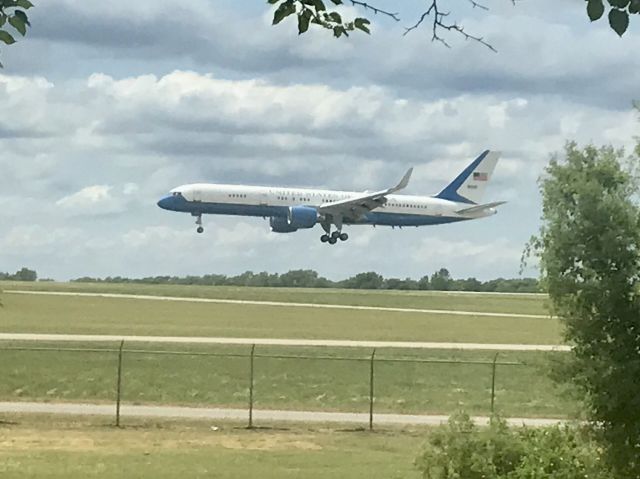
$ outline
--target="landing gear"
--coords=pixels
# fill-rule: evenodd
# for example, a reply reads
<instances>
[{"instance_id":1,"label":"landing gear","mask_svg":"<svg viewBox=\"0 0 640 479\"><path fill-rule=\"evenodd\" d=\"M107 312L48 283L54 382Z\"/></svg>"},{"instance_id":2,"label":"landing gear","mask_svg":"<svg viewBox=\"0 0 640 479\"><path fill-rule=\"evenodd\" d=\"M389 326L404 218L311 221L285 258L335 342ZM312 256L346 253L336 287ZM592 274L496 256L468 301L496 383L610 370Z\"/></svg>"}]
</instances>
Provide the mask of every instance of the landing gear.
<instances>
[{"instance_id":1,"label":"landing gear","mask_svg":"<svg viewBox=\"0 0 640 479\"><path fill-rule=\"evenodd\" d=\"M321 243L328 243L332 245L337 243L338 240L343 241L347 241L349 237L347 233L343 233L339 231L335 231L330 234L324 234L320 237Z\"/></svg>"},{"instance_id":2,"label":"landing gear","mask_svg":"<svg viewBox=\"0 0 640 479\"><path fill-rule=\"evenodd\" d=\"M204 231L204 229L202 225L202 215L200 214L196 214L197 218L195 223L198 225L197 230L196 228L197 233L203 233Z\"/></svg>"},{"instance_id":3,"label":"landing gear","mask_svg":"<svg viewBox=\"0 0 640 479\"><path fill-rule=\"evenodd\" d=\"M348 235L342 232L343 221L343 217L326 216L320 224L325 232L320 238L322 243L336 244L338 240L345 241L348 239ZM336 231L331 231L332 224L336 226Z\"/></svg>"}]
</instances>

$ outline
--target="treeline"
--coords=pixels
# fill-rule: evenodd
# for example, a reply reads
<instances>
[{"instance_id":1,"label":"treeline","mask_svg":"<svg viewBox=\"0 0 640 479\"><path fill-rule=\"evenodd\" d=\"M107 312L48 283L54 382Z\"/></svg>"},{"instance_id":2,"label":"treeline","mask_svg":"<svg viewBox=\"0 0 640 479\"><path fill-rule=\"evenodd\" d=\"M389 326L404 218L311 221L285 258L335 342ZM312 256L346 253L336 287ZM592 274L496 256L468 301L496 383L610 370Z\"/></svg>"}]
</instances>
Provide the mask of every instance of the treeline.
<instances>
[{"instance_id":1,"label":"treeline","mask_svg":"<svg viewBox=\"0 0 640 479\"><path fill-rule=\"evenodd\" d=\"M500 278L483 282L475 278L453 279L447 269L442 268L432 274L424 276L418 280L410 278L385 278L376 272L363 272L342 281L333 281L323 277L313 270L293 270L282 274L262 272L256 273L249 271L232 277L220 274L209 274L201 276L159 276L139 278L129 278L120 276L101 278L83 277L72 280L76 282L109 283L175 284L181 285L232 286L273 287L332 288L383 290L427 290L450 291L501 292L539 292L539 285L537 280L533 278L509 279Z\"/></svg>"},{"instance_id":2,"label":"treeline","mask_svg":"<svg viewBox=\"0 0 640 479\"><path fill-rule=\"evenodd\" d=\"M0 272L0 280L19 281L35 281L38 279L36 271L23 267L18 271L14 274Z\"/></svg>"}]
</instances>

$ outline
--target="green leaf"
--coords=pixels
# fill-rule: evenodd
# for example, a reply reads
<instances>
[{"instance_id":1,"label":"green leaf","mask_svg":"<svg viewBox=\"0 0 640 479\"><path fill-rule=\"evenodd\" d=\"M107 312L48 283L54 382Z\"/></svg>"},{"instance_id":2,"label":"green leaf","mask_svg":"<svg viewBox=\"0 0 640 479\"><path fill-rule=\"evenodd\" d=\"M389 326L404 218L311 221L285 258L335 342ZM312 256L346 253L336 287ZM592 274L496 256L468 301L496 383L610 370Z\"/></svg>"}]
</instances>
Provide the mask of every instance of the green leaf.
<instances>
[{"instance_id":1,"label":"green leaf","mask_svg":"<svg viewBox=\"0 0 640 479\"><path fill-rule=\"evenodd\" d=\"M22 20L25 25L31 26L27 16L26 13L20 10L16 10L14 13L14 16L18 17Z\"/></svg>"},{"instance_id":2,"label":"green leaf","mask_svg":"<svg viewBox=\"0 0 640 479\"><path fill-rule=\"evenodd\" d=\"M587 12L589 17L591 21L595 21L602 17L604 10L604 6L602 0L589 0L587 6Z\"/></svg>"},{"instance_id":3,"label":"green leaf","mask_svg":"<svg viewBox=\"0 0 640 479\"><path fill-rule=\"evenodd\" d=\"M316 11L325 11L326 9L326 8L322 0L313 0L313 3L316 9Z\"/></svg>"},{"instance_id":4,"label":"green leaf","mask_svg":"<svg viewBox=\"0 0 640 479\"><path fill-rule=\"evenodd\" d=\"M630 14L636 14L640 12L640 0L631 0L629 7L629 9L628 9Z\"/></svg>"},{"instance_id":5,"label":"green leaf","mask_svg":"<svg viewBox=\"0 0 640 479\"><path fill-rule=\"evenodd\" d=\"M0 41L1 41L8 45L15 43L15 39L7 32L2 30L0 30Z\"/></svg>"},{"instance_id":6,"label":"green leaf","mask_svg":"<svg viewBox=\"0 0 640 479\"><path fill-rule=\"evenodd\" d=\"M269 4L273 4L272 5L277 3L281 0L267 0Z\"/></svg>"},{"instance_id":7,"label":"green leaf","mask_svg":"<svg viewBox=\"0 0 640 479\"><path fill-rule=\"evenodd\" d=\"M1 27L6 23L7 17L5 14L0 14L0 27Z\"/></svg>"},{"instance_id":8,"label":"green leaf","mask_svg":"<svg viewBox=\"0 0 640 479\"><path fill-rule=\"evenodd\" d=\"M331 0L332 3L336 5L342 5L343 3L343 1L341 0Z\"/></svg>"},{"instance_id":9,"label":"green leaf","mask_svg":"<svg viewBox=\"0 0 640 479\"><path fill-rule=\"evenodd\" d=\"M354 20L354 24L355 28L360 29L360 30L366 32L364 33L370 34L370 30L369 30L368 26L370 23L369 19L364 18L357 18Z\"/></svg>"},{"instance_id":10,"label":"green leaf","mask_svg":"<svg viewBox=\"0 0 640 479\"><path fill-rule=\"evenodd\" d=\"M28 9L34 6L29 0L15 0L15 5L21 7L25 9Z\"/></svg>"},{"instance_id":11,"label":"green leaf","mask_svg":"<svg viewBox=\"0 0 640 479\"><path fill-rule=\"evenodd\" d=\"M309 27L309 23L312 17L312 13L310 10L306 9L299 15L298 16L298 27L299 35L306 32L307 31Z\"/></svg>"},{"instance_id":12,"label":"green leaf","mask_svg":"<svg viewBox=\"0 0 640 479\"><path fill-rule=\"evenodd\" d=\"M337 38L338 38L342 35L348 36L348 34L345 29L345 28L340 25L333 27L334 36Z\"/></svg>"},{"instance_id":13,"label":"green leaf","mask_svg":"<svg viewBox=\"0 0 640 479\"><path fill-rule=\"evenodd\" d=\"M26 33L26 26L21 18L20 18L16 16L11 16L13 17L9 17L9 22L23 37Z\"/></svg>"},{"instance_id":14,"label":"green leaf","mask_svg":"<svg viewBox=\"0 0 640 479\"><path fill-rule=\"evenodd\" d=\"M275 25L279 23L283 19L291 14L295 13L295 7L292 2L288 1L279 6L275 11L273 20L272 24Z\"/></svg>"},{"instance_id":15,"label":"green leaf","mask_svg":"<svg viewBox=\"0 0 640 479\"><path fill-rule=\"evenodd\" d=\"M629 17L627 12L620 10L616 9L612 9L609 13L609 23L612 29L620 36L624 34L628 27L629 23Z\"/></svg>"},{"instance_id":16,"label":"green leaf","mask_svg":"<svg viewBox=\"0 0 640 479\"><path fill-rule=\"evenodd\" d=\"M620 9L625 9L629 3L631 1L629 0L608 0L609 4L613 7Z\"/></svg>"},{"instance_id":17,"label":"green leaf","mask_svg":"<svg viewBox=\"0 0 640 479\"><path fill-rule=\"evenodd\" d=\"M336 23L342 23L342 19L338 12L333 11L328 14L331 20Z\"/></svg>"}]
</instances>

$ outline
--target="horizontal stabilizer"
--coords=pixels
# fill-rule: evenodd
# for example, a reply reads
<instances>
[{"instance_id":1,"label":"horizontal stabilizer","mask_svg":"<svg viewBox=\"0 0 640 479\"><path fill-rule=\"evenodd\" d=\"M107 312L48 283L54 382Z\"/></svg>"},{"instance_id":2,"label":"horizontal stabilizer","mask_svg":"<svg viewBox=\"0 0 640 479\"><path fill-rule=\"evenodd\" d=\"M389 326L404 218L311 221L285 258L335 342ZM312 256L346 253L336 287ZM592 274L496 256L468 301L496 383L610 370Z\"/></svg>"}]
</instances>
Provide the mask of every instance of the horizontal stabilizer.
<instances>
[{"instance_id":1,"label":"horizontal stabilizer","mask_svg":"<svg viewBox=\"0 0 640 479\"><path fill-rule=\"evenodd\" d=\"M494 202L470 207L461 209L456 211L456 213L461 214L472 214L481 212L488 209L496 207L502 205L506 203L506 201L497 201L499 202Z\"/></svg>"}]
</instances>

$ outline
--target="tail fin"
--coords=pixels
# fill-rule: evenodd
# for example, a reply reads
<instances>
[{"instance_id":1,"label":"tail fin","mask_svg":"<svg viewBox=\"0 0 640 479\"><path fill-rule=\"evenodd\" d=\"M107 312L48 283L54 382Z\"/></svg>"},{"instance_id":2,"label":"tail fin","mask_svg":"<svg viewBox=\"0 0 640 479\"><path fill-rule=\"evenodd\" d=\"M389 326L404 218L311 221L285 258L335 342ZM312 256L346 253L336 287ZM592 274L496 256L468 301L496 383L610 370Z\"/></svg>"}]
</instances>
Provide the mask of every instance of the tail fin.
<instances>
[{"instance_id":1,"label":"tail fin","mask_svg":"<svg viewBox=\"0 0 640 479\"><path fill-rule=\"evenodd\" d=\"M501 152L486 150L481 154L447 186L439 193L434 197L438 198L463 203L476 204L481 201L486 186L492 175Z\"/></svg>"}]
</instances>

